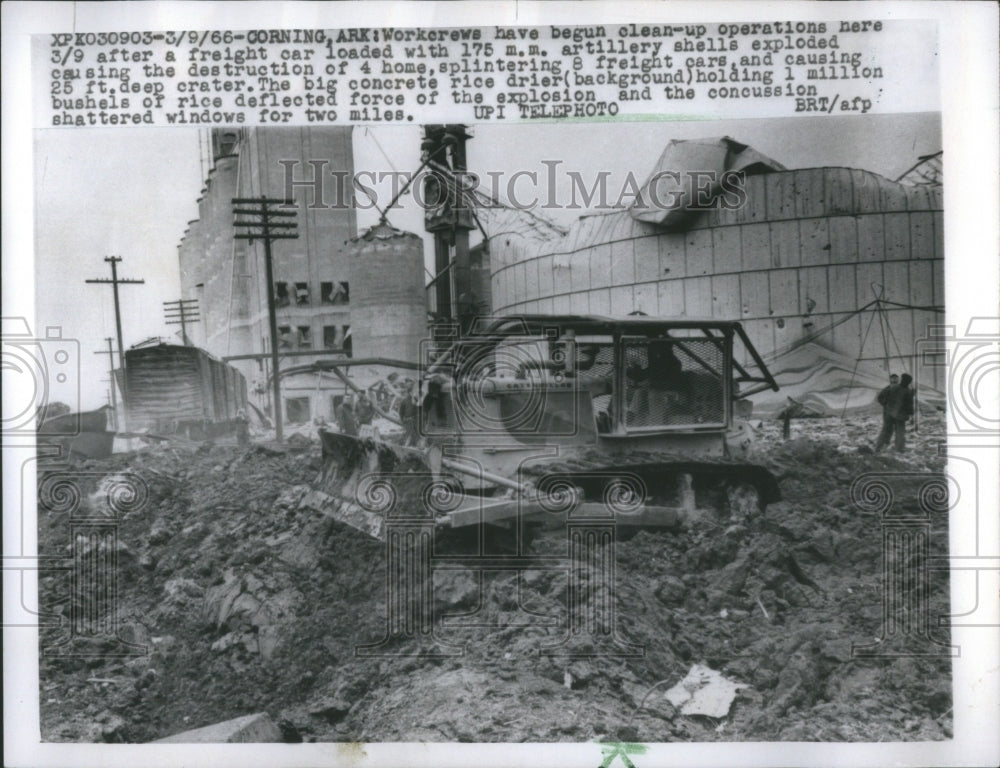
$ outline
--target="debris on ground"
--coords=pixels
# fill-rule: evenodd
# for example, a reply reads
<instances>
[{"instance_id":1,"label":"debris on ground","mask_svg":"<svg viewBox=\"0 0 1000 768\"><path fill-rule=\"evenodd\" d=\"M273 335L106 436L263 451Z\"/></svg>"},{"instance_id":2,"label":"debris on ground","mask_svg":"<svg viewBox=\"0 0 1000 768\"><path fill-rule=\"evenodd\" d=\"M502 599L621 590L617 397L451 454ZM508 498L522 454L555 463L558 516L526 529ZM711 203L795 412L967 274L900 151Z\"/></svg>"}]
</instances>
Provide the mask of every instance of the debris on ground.
<instances>
[{"instance_id":1,"label":"debris on ground","mask_svg":"<svg viewBox=\"0 0 1000 768\"><path fill-rule=\"evenodd\" d=\"M853 647L874 644L882 632L882 520L877 512L858 507L851 497L852 482L864 473L885 472L899 478L895 503L915 506L922 476L943 471L944 416L924 416L906 454L859 455L857 446L875 440L880 417L794 421L790 440L781 439L781 421L765 421L756 432L760 457L778 479L783 496L757 522L683 531L643 530L614 544L614 588L580 592L563 570L450 570L433 576L433 637L380 645L387 633L386 546L321 514L307 503L321 463L319 442L189 445L162 442L71 468L92 477L140 477L146 497L120 511L117 521L117 639L89 638L94 654L51 654L69 635L69 619L89 598L73 588L72 512L63 504L39 509L39 556L55 558L67 567L40 573L41 640L40 695L42 737L48 741L148 742L234 718L266 713L287 741L925 741L951 738L951 675L948 656L858 656ZM617 625L613 645L601 650L565 630L569 599L591 599L614 605ZM949 614L947 573L932 573L927 611L937 641L949 641L936 617ZM677 705L662 693L694 670L711 670L710 684ZM930 518L929 554L944 555L948 546L947 511ZM546 530L531 543L530 555L565 551L565 535ZM724 679L742 687L735 698L709 695ZM103 557L110 545L98 544L77 553L82 558Z\"/></svg>"},{"instance_id":2,"label":"debris on ground","mask_svg":"<svg viewBox=\"0 0 1000 768\"><path fill-rule=\"evenodd\" d=\"M702 715L715 718L722 718L727 716L734 700L741 689L747 688L745 684L736 683L726 678L718 672L700 664L694 664L683 679L665 693L664 697L683 715Z\"/></svg>"},{"instance_id":3,"label":"debris on ground","mask_svg":"<svg viewBox=\"0 0 1000 768\"><path fill-rule=\"evenodd\" d=\"M275 743L284 741L282 731L271 719L267 713L257 713L200 728L189 730L161 739L157 739L155 743Z\"/></svg>"}]
</instances>

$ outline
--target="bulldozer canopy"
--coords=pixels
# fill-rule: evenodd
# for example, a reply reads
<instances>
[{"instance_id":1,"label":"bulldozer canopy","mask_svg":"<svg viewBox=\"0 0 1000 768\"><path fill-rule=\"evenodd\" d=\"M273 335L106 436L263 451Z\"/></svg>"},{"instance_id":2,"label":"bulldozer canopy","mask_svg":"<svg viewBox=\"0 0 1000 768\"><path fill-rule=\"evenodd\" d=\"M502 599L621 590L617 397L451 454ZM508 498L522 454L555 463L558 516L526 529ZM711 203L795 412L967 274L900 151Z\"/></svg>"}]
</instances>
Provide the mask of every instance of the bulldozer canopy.
<instances>
[{"instance_id":1,"label":"bulldozer canopy","mask_svg":"<svg viewBox=\"0 0 1000 768\"><path fill-rule=\"evenodd\" d=\"M622 317L579 315L513 315L479 322L473 327L469 337L456 344L450 359L442 359L437 365L461 365L461 359L482 359L484 351L518 339L539 339L555 341L569 338L581 340L605 337L617 343L624 339L667 339L682 343L684 339L714 341L721 353L727 350L733 373L733 398L742 398L766 389L777 391L778 386L761 357L753 346L739 322L714 319L668 319L645 316ZM745 366L738 361L743 358L736 346L741 344L753 365Z\"/></svg>"}]
</instances>

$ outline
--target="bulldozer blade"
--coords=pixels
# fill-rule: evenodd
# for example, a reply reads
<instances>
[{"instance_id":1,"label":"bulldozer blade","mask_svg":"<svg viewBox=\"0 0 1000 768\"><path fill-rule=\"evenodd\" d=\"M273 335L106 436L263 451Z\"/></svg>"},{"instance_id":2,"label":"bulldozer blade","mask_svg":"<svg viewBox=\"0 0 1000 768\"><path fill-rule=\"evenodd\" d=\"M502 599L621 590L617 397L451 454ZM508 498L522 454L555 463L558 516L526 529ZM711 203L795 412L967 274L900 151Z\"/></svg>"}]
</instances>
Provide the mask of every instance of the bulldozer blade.
<instances>
[{"instance_id":1,"label":"bulldozer blade","mask_svg":"<svg viewBox=\"0 0 1000 768\"><path fill-rule=\"evenodd\" d=\"M367 504L365 484L382 475L412 472L429 473L430 469L426 456L418 449L405 447L367 437L357 437L336 432L319 430L322 448L322 462L320 472L314 484L314 491L310 496L310 505L321 513L372 537L384 541L385 523L384 515L380 511L370 509Z\"/></svg>"},{"instance_id":2,"label":"bulldozer blade","mask_svg":"<svg viewBox=\"0 0 1000 768\"><path fill-rule=\"evenodd\" d=\"M357 482L363 475L377 472L410 471L414 469L429 470L428 460L422 451L367 437L357 437L335 432L320 430L322 450L322 466L318 483L320 490L346 497L354 495L357 489Z\"/></svg>"},{"instance_id":3,"label":"bulldozer blade","mask_svg":"<svg viewBox=\"0 0 1000 768\"><path fill-rule=\"evenodd\" d=\"M303 498L302 504L326 516L380 541L385 541L385 519L383 515L364 509L358 502L339 498L317 490L313 490Z\"/></svg>"}]
</instances>

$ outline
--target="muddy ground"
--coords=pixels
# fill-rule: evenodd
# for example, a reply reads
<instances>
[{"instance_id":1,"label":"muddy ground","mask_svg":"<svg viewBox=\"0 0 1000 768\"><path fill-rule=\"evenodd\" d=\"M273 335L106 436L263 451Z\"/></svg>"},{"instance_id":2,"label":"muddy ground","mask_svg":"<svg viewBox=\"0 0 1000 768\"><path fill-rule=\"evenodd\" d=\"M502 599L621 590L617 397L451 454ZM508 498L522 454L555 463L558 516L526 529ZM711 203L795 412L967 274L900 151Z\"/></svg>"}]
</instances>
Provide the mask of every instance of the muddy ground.
<instances>
[{"instance_id":1,"label":"muddy ground","mask_svg":"<svg viewBox=\"0 0 1000 768\"><path fill-rule=\"evenodd\" d=\"M705 525L687 532L645 531L615 545L616 578L609 595L596 588L590 598L610 600L617 611L617 637L596 647L587 634L566 637L566 573L539 570L487 572L480 582L470 571L435 572L432 594L436 621L433 638L392 642L373 656L358 655L357 646L377 644L387 632L385 547L299 504L320 466L319 445L305 440L242 451L234 445L160 445L70 467L87 497L105 476L128 472L142 480L146 498L128 499L117 519L116 540L84 542L77 559L98 569L111 550L117 551L118 640L112 640L94 596L72 578L72 526L80 509L43 487L39 516L39 551L67 567L42 574L40 601L49 626L42 631L40 686L42 736L51 741L143 742L249 713L268 711L289 741L879 741L948 739L952 732L950 658L909 655L858 657L851 645L911 649L923 616L930 616L932 640L948 642L936 619L949 611L945 572L932 573L928 601L911 602L909 634L884 636L881 516L851 501L851 482L865 472L893 472L894 509L915 512L924 478L943 469L935 444L945 432L940 414L925 417L907 455L859 453L879 429L876 418L795 421L792 440L782 441L778 422L759 426L760 459L778 478L784 499L748 525ZM699 662L744 685L723 717L684 714L662 695ZM947 514L940 500L931 515L930 554L947 552ZM532 542L532 554L557 551L565 534L549 530ZM68 630L72 615L84 616L91 640Z\"/></svg>"}]
</instances>

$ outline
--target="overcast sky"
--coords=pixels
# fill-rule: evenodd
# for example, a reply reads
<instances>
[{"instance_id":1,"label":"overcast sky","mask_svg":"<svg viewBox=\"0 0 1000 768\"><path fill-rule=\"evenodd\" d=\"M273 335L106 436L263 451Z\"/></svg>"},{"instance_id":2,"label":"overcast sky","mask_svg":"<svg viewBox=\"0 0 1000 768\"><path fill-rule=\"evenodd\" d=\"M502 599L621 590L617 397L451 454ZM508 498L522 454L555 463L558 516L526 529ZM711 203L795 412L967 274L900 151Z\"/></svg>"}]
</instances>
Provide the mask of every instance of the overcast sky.
<instances>
[{"instance_id":1,"label":"overcast sky","mask_svg":"<svg viewBox=\"0 0 1000 768\"><path fill-rule=\"evenodd\" d=\"M103 337L114 335L114 313L110 286L86 285L85 279L111 275L102 257L121 254L120 276L146 279L146 284L120 288L125 348L153 336L169 337L177 329L163 324L162 302L180 298L176 247L189 221L197 216L196 202L204 181L198 130L159 128L153 129L46 129L37 131L35 145L36 247L36 327L62 326L64 335L80 339L82 408L99 407L106 399L107 356L92 354L107 347ZM546 160L561 160L560 172L578 171L587 179L609 170L609 189L617 191L629 171L642 181L669 140L731 136L791 168L835 165L864 168L894 179L916 162L918 156L941 150L940 115L924 114L697 122L562 124L475 127L468 148L469 168L484 177L489 170L509 175L520 169L539 173L539 194L545 195ZM355 171L414 171L419 164L420 128L359 128L354 131ZM422 232L421 212L404 198L404 205L389 216L395 227ZM569 224L581 211L548 211L560 223ZM358 217L361 228L374 224L375 213L361 210ZM74 400L69 391L55 388L54 400Z\"/></svg>"}]
</instances>

